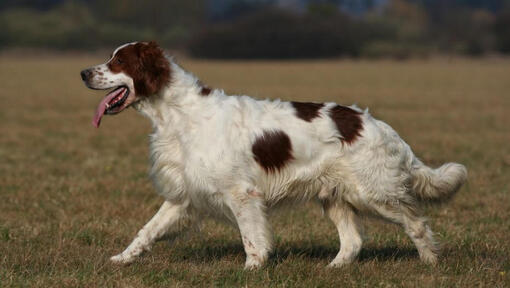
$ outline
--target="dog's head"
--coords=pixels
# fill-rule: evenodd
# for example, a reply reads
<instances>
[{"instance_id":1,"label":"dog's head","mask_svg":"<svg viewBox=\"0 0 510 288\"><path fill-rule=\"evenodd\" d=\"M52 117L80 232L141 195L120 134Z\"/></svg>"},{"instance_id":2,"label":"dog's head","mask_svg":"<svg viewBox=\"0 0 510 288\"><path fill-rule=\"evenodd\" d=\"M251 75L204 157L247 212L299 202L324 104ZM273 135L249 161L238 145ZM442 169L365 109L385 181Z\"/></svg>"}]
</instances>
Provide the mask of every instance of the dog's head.
<instances>
[{"instance_id":1,"label":"dog's head","mask_svg":"<svg viewBox=\"0 0 510 288\"><path fill-rule=\"evenodd\" d=\"M92 89L103 90L112 89L103 99L98 106L92 123L98 128L103 114L117 114L134 103L156 94L170 81L170 68L169 63L162 50L155 42L133 42L121 46L114 51L110 59L105 63L81 71L81 77L87 87Z\"/></svg>"}]
</instances>

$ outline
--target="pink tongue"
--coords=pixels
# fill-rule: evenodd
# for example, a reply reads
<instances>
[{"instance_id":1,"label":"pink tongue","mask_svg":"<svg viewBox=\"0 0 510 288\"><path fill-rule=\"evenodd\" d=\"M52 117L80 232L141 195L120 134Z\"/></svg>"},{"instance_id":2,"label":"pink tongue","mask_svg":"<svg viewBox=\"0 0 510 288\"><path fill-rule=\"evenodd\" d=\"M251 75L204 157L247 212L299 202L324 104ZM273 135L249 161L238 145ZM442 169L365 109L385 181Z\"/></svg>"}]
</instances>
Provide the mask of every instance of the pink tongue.
<instances>
[{"instance_id":1,"label":"pink tongue","mask_svg":"<svg viewBox=\"0 0 510 288\"><path fill-rule=\"evenodd\" d=\"M106 109L106 104L107 104L113 99L120 94L121 94L125 93L126 89L126 88L122 87L124 88L119 88L114 90L105 96L98 106L95 113L92 123L96 128L98 128L100 124L102 116L103 116Z\"/></svg>"}]
</instances>

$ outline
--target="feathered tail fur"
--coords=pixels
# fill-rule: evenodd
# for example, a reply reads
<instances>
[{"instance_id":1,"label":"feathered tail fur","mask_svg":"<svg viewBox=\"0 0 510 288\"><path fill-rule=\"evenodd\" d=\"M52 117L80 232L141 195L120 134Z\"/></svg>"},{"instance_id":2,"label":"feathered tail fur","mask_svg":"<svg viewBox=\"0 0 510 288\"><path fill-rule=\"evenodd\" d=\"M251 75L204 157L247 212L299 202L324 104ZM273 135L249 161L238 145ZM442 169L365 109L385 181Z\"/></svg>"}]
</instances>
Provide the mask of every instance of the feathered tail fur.
<instances>
[{"instance_id":1,"label":"feathered tail fur","mask_svg":"<svg viewBox=\"0 0 510 288\"><path fill-rule=\"evenodd\" d=\"M420 162L414 168L411 172L413 176L413 190L419 200L426 202L431 202L438 203L445 202L451 198L467 180L467 171L464 165L456 163L447 163L436 169L433 169Z\"/></svg>"}]
</instances>

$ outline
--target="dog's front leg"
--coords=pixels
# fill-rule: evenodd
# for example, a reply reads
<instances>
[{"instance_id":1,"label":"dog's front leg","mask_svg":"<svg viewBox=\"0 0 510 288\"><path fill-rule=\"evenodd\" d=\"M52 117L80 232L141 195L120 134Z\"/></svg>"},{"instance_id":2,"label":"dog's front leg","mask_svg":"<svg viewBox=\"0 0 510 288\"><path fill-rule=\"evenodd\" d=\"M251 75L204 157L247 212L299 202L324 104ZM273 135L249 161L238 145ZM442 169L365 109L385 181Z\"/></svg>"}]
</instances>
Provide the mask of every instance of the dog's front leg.
<instances>
[{"instance_id":1,"label":"dog's front leg","mask_svg":"<svg viewBox=\"0 0 510 288\"><path fill-rule=\"evenodd\" d=\"M265 209L265 202L262 193L258 192L254 189L249 188L247 189L237 189L230 194L229 205L235 217L240 231L245 252L247 256L245 265L245 269L255 269L260 267L265 263L272 248L272 236L266 216Z\"/></svg>"},{"instance_id":2,"label":"dog's front leg","mask_svg":"<svg viewBox=\"0 0 510 288\"><path fill-rule=\"evenodd\" d=\"M152 218L138 233L136 237L128 247L121 253L109 259L115 263L125 264L133 262L143 251L149 250L154 242L163 236L170 229L179 227L173 227L182 225L189 220L188 203L179 204L175 204L168 201L165 201L162 205L159 210Z\"/></svg>"}]
</instances>

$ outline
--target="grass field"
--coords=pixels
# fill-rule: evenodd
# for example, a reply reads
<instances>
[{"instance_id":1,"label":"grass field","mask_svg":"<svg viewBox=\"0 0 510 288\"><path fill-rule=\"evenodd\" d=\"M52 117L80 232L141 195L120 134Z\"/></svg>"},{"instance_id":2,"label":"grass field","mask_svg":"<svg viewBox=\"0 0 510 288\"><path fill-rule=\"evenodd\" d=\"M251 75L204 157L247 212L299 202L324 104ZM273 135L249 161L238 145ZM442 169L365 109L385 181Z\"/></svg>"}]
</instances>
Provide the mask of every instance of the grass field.
<instances>
[{"instance_id":1,"label":"grass field","mask_svg":"<svg viewBox=\"0 0 510 288\"><path fill-rule=\"evenodd\" d=\"M239 236L235 229L210 221L200 233L188 234L172 243L161 242L131 266L113 266L107 258L123 250L163 201L155 194L147 176L149 122L131 109L115 117L106 117L98 130L92 127L91 122L95 107L104 93L85 89L79 78L79 70L105 60L92 57L72 57L29 59L1 57L0 65L0 286L61 287L187 287L191 286L308 287L510 287L510 60L499 59L461 60L436 59L427 61L395 62L318 61L286 62L203 62L183 59L180 63L213 87L219 87L230 93L245 93L251 96L313 101L331 101L368 107L373 115L394 127L426 164L436 166L449 160L466 164L470 173L469 182L447 206L426 208L432 227L443 244L443 253L437 268L422 264L413 245L399 227L367 219L367 237L359 261L347 267L329 270L324 267L336 254L339 246L336 230L313 204L277 212L271 220L276 236L276 249L266 268L248 273L242 269L245 257Z\"/></svg>"}]
</instances>

